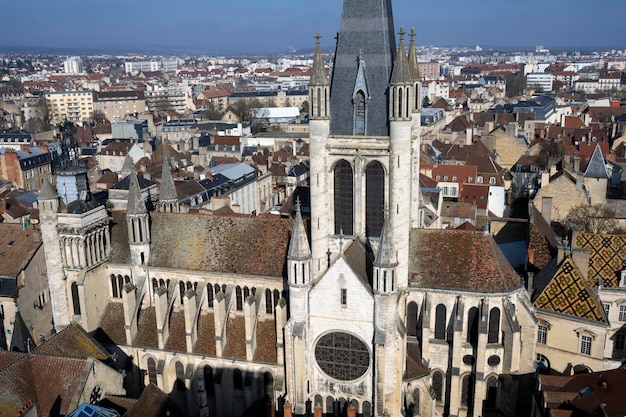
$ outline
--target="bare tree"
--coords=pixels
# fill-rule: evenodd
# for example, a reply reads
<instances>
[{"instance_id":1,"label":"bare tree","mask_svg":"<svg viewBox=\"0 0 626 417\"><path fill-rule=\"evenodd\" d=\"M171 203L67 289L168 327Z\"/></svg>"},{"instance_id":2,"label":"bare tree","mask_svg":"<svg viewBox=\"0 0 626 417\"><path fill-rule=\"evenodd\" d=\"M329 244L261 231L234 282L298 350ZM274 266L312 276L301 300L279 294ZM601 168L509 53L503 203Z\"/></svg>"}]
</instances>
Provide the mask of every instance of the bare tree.
<instances>
[{"instance_id":1,"label":"bare tree","mask_svg":"<svg viewBox=\"0 0 626 417\"><path fill-rule=\"evenodd\" d=\"M565 219L566 222L574 225L582 232L602 234L613 233L617 230L617 222L614 216L614 211L605 205L601 204L589 205L583 203L572 208Z\"/></svg>"}]
</instances>

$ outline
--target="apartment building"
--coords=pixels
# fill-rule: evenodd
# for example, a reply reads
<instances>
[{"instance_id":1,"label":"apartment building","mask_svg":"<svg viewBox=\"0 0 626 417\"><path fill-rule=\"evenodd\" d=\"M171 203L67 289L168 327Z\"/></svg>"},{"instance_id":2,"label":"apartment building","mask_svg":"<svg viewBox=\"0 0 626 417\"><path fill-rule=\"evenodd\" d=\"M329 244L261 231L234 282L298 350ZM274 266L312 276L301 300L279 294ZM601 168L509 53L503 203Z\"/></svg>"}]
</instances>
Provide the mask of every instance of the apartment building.
<instances>
[{"instance_id":1,"label":"apartment building","mask_svg":"<svg viewBox=\"0 0 626 417\"><path fill-rule=\"evenodd\" d=\"M51 124L58 124L66 121L77 122L89 120L93 118L94 108L94 91L88 90L72 91L49 92L45 93L45 99L50 115Z\"/></svg>"},{"instance_id":2,"label":"apartment building","mask_svg":"<svg viewBox=\"0 0 626 417\"><path fill-rule=\"evenodd\" d=\"M102 113L108 120L112 122L127 115L134 114L143 113L147 111L145 95L143 91L126 90L124 91L117 91L95 92L94 105L95 110Z\"/></svg>"}]
</instances>

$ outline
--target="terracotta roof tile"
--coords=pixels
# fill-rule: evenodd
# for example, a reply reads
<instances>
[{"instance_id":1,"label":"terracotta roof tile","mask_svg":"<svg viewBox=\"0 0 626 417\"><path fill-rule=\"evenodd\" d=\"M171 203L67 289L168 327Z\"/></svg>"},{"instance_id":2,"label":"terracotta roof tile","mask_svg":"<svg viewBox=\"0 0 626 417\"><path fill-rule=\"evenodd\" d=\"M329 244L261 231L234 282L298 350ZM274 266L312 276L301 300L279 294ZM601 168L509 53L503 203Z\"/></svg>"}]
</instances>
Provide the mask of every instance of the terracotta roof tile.
<instances>
[{"instance_id":1,"label":"terracotta roof tile","mask_svg":"<svg viewBox=\"0 0 626 417\"><path fill-rule=\"evenodd\" d=\"M141 310L139 318L138 332L132 345L153 348L158 348L158 341L156 327L156 316L155 307L149 307Z\"/></svg>"},{"instance_id":2,"label":"terracotta roof tile","mask_svg":"<svg viewBox=\"0 0 626 417\"><path fill-rule=\"evenodd\" d=\"M256 349L254 357L254 362L262 362L276 364L277 360L275 320L270 319L257 322L256 341Z\"/></svg>"},{"instance_id":3,"label":"terracotta roof tile","mask_svg":"<svg viewBox=\"0 0 626 417\"><path fill-rule=\"evenodd\" d=\"M123 304L116 302L110 302L101 321L99 330L105 334L96 333L99 335L95 337L103 343L110 342L123 345L126 344L126 339L124 325L124 321Z\"/></svg>"},{"instance_id":4,"label":"terracotta roof tile","mask_svg":"<svg viewBox=\"0 0 626 417\"><path fill-rule=\"evenodd\" d=\"M110 357L109 353L91 336L78 324L72 324L60 332L47 339L45 343L37 347L34 352L38 354L77 358L84 358L93 357L101 361L107 361Z\"/></svg>"},{"instance_id":5,"label":"terracotta roof tile","mask_svg":"<svg viewBox=\"0 0 626 417\"><path fill-rule=\"evenodd\" d=\"M211 312L207 313L202 312L199 317L198 328L198 337L193 351L198 354L216 356L215 333L214 314Z\"/></svg>"},{"instance_id":6,"label":"terracotta roof tile","mask_svg":"<svg viewBox=\"0 0 626 417\"><path fill-rule=\"evenodd\" d=\"M246 358L245 333L245 320L243 316L231 316L227 322L226 337L226 346L224 352L224 357L245 360Z\"/></svg>"},{"instance_id":7,"label":"terracotta roof tile","mask_svg":"<svg viewBox=\"0 0 626 417\"><path fill-rule=\"evenodd\" d=\"M152 224L151 251L149 264L153 266L171 268L279 277L283 277L283 261L287 252L292 221L254 218L235 218L201 215L186 215L159 213L151 213Z\"/></svg>"},{"instance_id":8,"label":"terracotta roof tile","mask_svg":"<svg viewBox=\"0 0 626 417\"><path fill-rule=\"evenodd\" d=\"M523 285L521 279L513 269L495 243L492 237L480 232L472 232L453 230L422 230L416 229L411 231L409 252L410 260L410 286L426 288L443 288L447 289L489 293L496 292L508 292Z\"/></svg>"},{"instance_id":9,"label":"terracotta roof tile","mask_svg":"<svg viewBox=\"0 0 626 417\"><path fill-rule=\"evenodd\" d=\"M166 345L166 349L169 350L178 351L182 352L186 351L186 336L184 312L183 310L180 310L171 312L170 319L169 336Z\"/></svg>"}]
</instances>

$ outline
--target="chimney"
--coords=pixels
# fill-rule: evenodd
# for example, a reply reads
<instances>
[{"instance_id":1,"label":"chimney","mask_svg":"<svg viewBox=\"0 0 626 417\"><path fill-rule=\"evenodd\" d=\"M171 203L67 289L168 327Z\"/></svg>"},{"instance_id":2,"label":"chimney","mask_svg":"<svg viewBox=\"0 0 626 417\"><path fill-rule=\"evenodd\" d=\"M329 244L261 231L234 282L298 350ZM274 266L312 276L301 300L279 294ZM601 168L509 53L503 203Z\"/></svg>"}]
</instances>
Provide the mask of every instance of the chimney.
<instances>
[{"instance_id":1,"label":"chimney","mask_svg":"<svg viewBox=\"0 0 626 417\"><path fill-rule=\"evenodd\" d=\"M581 158L579 157L574 157L574 164L573 168L574 172L580 172L580 168Z\"/></svg>"},{"instance_id":2,"label":"chimney","mask_svg":"<svg viewBox=\"0 0 626 417\"><path fill-rule=\"evenodd\" d=\"M583 177L582 173L577 172L576 175L576 188L578 191L582 191L583 189Z\"/></svg>"},{"instance_id":3,"label":"chimney","mask_svg":"<svg viewBox=\"0 0 626 417\"><path fill-rule=\"evenodd\" d=\"M549 171L542 171L541 174L541 188L542 188L546 187L549 183L550 173Z\"/></svg>"},{"instance_id":4,"label":"chimney","mask_svg":"<svg viewBox=\"0 0 626 417\"><path fill-rule=\"evenodd\" d=\"M534 280L534 273L529 271L528 273L527 284L527 290L530 297L532 297Z\"/></svg>"},{"instance_id":5,"label":"chimney","mask_svg":"<svg viewBox=\"0 0 626 417\"><path fill-rule=\"evenodd\" d=\"M470 145L472 144L473 132L471 127L467 127L469 128L466 128L466 134L465 145Z\"/></svg>"},{"instance_id":6,"label":"chimney","mask_svg":"<svg viewBox=\"0 0 626 417\"><path fill-rule=\"evenodd\" d=\"M552 201L552 197L550 196L546 196L542 197L542 208L541 212L542 216L546 222L547 222L549 226L551 223Z\"/></svg>"},{"instance_id":7,"label":"chimney","mask_svg":"<svg viewBox=\"0 0 626 417\"><path fill-rule=\"evenodd\" d=\"M552 176L556 174L557 172L557 165L558 164L554 163L550 166L550 176Z\"/></svg>"},{"instance_id":8,"label":"chimney","mask_svg":"<svg viewBox=\"0 0 626 417\"><path fill-rule=\"evenodd\" d=\"M356 407L352 404L351 403L348 407L347 412L347 417L356 417Z\"/></svg>"},{"instance_id":9,"label":"chimney","mask_svg":"<svg viewBox=\"0 0 626 417\"><path fill-rule=\"evenodd\" d=\"M493 131L494 127L494 122L485 122L483 134L486 135Z\"/></svg>"},{"instance_id":10,"label":"chimney","mask_svg":"<svg viewBox=\"0 0 626 417\"><path fill-rule=\"evenodd\" d=\"M283 417L292 417L292 410L290 402L287 400L284 405L283 408Z\"/></svg>"},{"instance_id":11,"label":"chimney","mask_svg":"<svg viewBox=\"0 0 626 417\"><path fill-rule=\"evenodd\" d=\"M314 417L322 417L323 415L322 409L321 405L316 405L314 408Z\"/></svg>"},{"instance_id":12,"label":"chimney","mask_svg":"<svg viewBox=\"0 0 626 417\"><path fill-rule=\"evenodd\" d=\"M587 248L572 248L572 259L576 264L584 279L587 280L588 273L590 260L590 253L591 249Z\"/></svg>"}]
</instances>

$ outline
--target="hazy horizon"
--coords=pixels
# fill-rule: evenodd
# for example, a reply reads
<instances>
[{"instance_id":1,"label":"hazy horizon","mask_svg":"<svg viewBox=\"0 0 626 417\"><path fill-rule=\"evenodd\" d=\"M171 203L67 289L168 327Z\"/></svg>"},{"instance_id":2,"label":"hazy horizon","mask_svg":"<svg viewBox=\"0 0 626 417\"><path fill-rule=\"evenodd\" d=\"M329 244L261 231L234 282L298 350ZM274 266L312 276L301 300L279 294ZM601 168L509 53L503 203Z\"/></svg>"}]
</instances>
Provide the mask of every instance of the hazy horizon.
<instances>
[{"instance_id":1,"label":"hazy horizon","mask_svg":"<svg viewBox=\"0 0 626 417\"><path fill-rule=\"evenodd\" d=\"M314 3L282 0L267 2L240 0L235 9L229 2L201 2L194 0L180 0L174 7L140 0L128 3L120 0L111 0L105 6L93 0L65 0L61 3L41 0L5 3L0 21L0 49L17 51L24 49L91 51L121 51L141 53L190 52L201 54L267 54L313 48L314 34L319 31L324 48L332 49L341 18L342 0L319 0ZM491 0L482 0L479 5L461 0L444 0L420 3L408 0L393 1L396 30L402 25L416 28L418 45L496 48L531 48L537 45L563 49L626 49L626 42L620 32L622 16L626 9L624 0L602 0L602 7L590 7L588 2L580 0L546 2L537 0L528 0L521 4Z\"/></svg>"}]
</instances>

